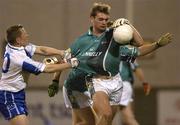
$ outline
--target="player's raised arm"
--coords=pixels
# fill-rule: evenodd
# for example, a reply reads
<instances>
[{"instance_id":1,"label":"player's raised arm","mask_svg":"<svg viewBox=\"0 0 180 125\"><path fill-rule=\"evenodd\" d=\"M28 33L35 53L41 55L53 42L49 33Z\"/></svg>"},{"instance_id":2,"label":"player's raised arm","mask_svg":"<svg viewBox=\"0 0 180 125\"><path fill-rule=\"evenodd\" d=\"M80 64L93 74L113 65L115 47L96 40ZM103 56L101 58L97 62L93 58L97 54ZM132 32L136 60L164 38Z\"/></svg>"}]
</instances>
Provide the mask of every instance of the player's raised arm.
<instances>
[{"instance_id":1,"label":"player's raised arm","mask_svg":"<svg viewBox=\"0 0 180 125\"><path fill-rule=\"evenodd\" d=\"M144 45L139 47L140 55L138 56L142 56L152 52L157 49L166 45L172 42L172 34L168 33L167 33L163 35L162 35L157 42L156 42L149 44Z\"/></svg>"},{"instance_id":2,"label":"player's raised arm","mask_svg":"<svg viewBox=\"0 0 180 125\"><path fill-rule=\"evenodd\" d=\"M131 44L136 46L140 46L143 45L144 41L142 37L138 31L130 22L130 21L124 18L120 18L116 20L115 20L112 25L112 27L116 28L125 24L129 25L129 27L130 25L133 31L133 39L131 40Z\"/></svg>"}]
</instances>

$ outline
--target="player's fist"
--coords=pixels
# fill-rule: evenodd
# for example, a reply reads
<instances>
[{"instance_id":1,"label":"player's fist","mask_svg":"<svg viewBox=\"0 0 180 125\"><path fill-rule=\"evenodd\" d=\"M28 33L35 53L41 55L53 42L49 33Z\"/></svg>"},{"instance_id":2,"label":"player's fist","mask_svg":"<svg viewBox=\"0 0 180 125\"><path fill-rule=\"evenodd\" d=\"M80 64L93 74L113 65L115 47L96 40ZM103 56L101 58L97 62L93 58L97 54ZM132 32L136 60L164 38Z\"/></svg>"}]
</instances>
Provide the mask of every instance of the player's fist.
<instances>
[{"instance_id":1,"label":"player's fist","mask_svg":"<svg viewBox=\"0 0 180 125\"><path fill-rule=\"evenodd\" d=\"M162 35L156 43L158 47L161 47L166 45L172 42L172 34L168 33L164 34L166 35Z\"/></svg>"},{"instance_id":2,"label":"player's fist","mask_svg":"<svg viewBox=\"0 0 180 125\"><path fill-rule=\"evenodd\" d=\"M52 84L51 83L48 87L48 93L49 97L52 97L56 95L54 94L57 94L59 90L59 81L58 80L54 80L53 79Z\"/></svg>"},{"instance_id":3,"label":"player's fist","mask_svg":"<svg viewBox=\"0 0 180 125\"><path fill-rule=\"evenodd\" d=\"M73 68L78 66L79 64L79 60L76 58L72 58L68 60L68 64L69 62Z\"/></svg>"},{"instance_id":4,"label":"player's fist","mask_svg":"<svg viewBox=\"0 0 180 125\"><path fill-rule=\"evenodd\" d=\"M115 20L112 26L114 28L118 27L119 26L124 24L128 24L129 26L130 22L126 19L124 18L120 18L116 20Z\"/></svg>"},{"instance_id":5,"label":"player's fist","mask_svg":"<svg viewBox=\"0 0 180 125\"><path fill-rule=\"evenodd\" d=\"M143 82L143 87L144 93L146 96L150 94L151 88L150 84L146 82Z\"/></svg>"},{"instance_id":6,"label":"player's fist","mask_svg":"<svg viewBox=\"0 0 180 125\"><path fill-rule=\"evenodd\" d=\"M47 58L44 58L43 63L48 64L54 64L58 63L58 59L55 57L51 57Z\"/></svg>"}]
</instances>

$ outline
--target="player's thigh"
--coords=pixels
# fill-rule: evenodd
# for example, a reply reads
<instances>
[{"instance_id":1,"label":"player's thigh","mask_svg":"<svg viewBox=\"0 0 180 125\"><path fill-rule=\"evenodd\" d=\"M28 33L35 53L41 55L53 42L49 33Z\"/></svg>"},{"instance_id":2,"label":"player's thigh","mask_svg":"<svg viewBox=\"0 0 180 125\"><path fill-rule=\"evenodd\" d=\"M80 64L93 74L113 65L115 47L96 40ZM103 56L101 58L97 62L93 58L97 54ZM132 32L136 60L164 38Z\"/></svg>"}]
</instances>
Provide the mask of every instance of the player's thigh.
<instances>
[{"instance_id":1,"label":"player's thigh","mask_svg":"<svg viewBox=\"0 0 180 125\"><path fill-rule=\"evenodd\" d=\"M98 113L96 114L101 114L112 115L112 112L111 107L109 101L109 97L105 92L101 91L97 91L93 96L93 106L94 110Z\"/></svg>"},{"instance_id":2,"label":"player's thigh","mask_svg":"<svg viewBox=\"0 0 180 125\"><path fill-rule=\"evenodd\" d=\"M11 125L29 125L29 123L28 119L26 115L19 115L9 120Z\"/></svg>"},{"instance_id":3,"label":"player's thigh","mask_svg":"<svg viewBox=\"0 0 180 125\"><path fill-rule=\"evenodd\" d=\"M132 104L130 102L127 106L123 106L121 109L122 118L126 119L128 118L132 119L130 118L134 118L134 113L132 108Z\"/></svg>"},{"instance_id":4,"label":"player's thigh","mask_svg":"<svg viewBox=\"0 0 180 125\"><path fill-rule=\"evenodd\" d=\"M72 113L73 125L95 125L95 119L90 107L85 107L87 108L76 109L72 109Z\"/></svg>"}]
</instances>

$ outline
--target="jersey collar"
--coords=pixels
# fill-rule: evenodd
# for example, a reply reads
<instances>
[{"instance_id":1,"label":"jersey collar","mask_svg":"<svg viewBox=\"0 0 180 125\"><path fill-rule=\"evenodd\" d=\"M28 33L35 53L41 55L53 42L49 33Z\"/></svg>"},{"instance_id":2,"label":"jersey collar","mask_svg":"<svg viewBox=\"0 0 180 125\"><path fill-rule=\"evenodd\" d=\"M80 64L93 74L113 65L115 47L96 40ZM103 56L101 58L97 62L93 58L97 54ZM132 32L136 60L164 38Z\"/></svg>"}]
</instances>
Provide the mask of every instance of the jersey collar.
<instances>
[{"instance_id":1,"label":"jersey collar","mask_svg":"<svg viewBox=\"0 0 180 125\"><path fill-rule=\"evenodd\" d=\"M90 36L94 34L92 33L93 27L92 26L91 26L88 31L88 35L90 35ZM105 32L109 31L111 29L107 28Z\"/></svg>"},{"instance_id":2,"label":"jersey collar","mask_svg":"<svg viewBox=\"0 0 180 125\"><path fill-rule=\"evenodd\" d=\"M8 43L8 47L15 50L24 50L24 47L23 46L19 47L13 46Z\"/></svg>"}]
</instances>

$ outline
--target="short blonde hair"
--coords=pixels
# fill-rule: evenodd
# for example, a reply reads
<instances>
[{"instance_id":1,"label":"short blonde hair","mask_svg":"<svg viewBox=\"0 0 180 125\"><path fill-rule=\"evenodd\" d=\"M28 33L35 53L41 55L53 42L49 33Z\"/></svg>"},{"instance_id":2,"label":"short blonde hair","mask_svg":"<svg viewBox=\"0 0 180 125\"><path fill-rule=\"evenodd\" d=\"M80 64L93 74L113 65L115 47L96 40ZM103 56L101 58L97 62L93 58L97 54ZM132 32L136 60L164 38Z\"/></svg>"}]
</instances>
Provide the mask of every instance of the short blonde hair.
<instances>
[{"instance_id":1,"label":"short blonde hair","mask_svg":"<svg viewBox=\"0 0 180 125\"><path fill-rule=\"evenodd\" d=\"M20 36L21 34L21 29L24 27L20 24L16 24L18 25L14 25L10 27L6 30L6 36L7 34L6 39L7 37L7 42L13 45L16 41L16 38Z\"/></svg>"}]
</instances>

